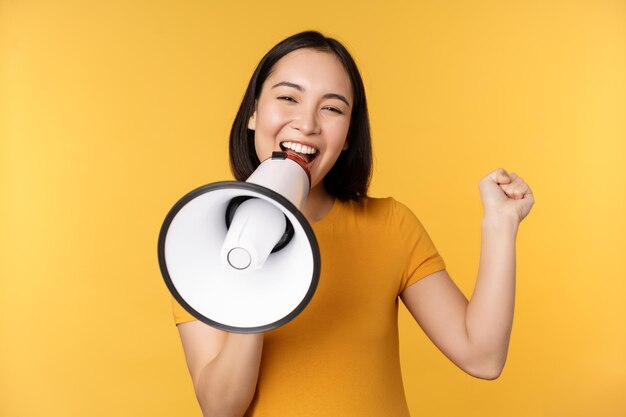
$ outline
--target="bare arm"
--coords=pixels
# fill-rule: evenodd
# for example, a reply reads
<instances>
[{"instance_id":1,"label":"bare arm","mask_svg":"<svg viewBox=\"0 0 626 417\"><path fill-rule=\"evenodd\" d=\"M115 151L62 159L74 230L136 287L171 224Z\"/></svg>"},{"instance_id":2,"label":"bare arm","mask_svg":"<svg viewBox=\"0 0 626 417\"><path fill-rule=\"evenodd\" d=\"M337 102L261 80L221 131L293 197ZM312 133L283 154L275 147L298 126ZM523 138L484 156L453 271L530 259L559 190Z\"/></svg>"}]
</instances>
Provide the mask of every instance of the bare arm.
<instances>
[{"instance_id":1,"label":"bare arm","mask_svg":"<svg viewBox=\"0 0 626 417\"><path fill-rule=\"evenodd\" d=\"M514 173L508 174L499 168L484 178L479 184L485 208L482 224L482 236L479 269L474 292L469 303L445 270L434 273L412 285L401 294L402 300L416 320L439 349L458 366L471 375L485 379L495 379L500 375L506 361L512 326L515 296L516 264L515 244L519 223L529 212L535 201L528 186Z\"/></svg>"},{"instance_id":2,"label":"bare arm","mask_svg":"<svg viewBox=\"0 0 626 417\"><path fill-rule=\"evenodd\" d=\"M494 379L500 375L506 359L511 332L513 316L515 291L515 236L517 228L506 222L501 223L488 219L483 219L483 233L479 271L473 296L469 303L445 270L434 273L412 285L401 294L402 300L421 327L438 348L451 360L464 371L479 378Z\"/></svg>"},{"instance_id":3,"label":"bare arm","mask_svg":"<svg viewBox=\"0 0 626 417\"><path fill-rule=\"evenodd\" d=\"M213 328L199 321L192 321L178 325L179 332L198 401L205 416L217 417L226 416L241 416L245 413L251 402L256 388L263 346L263 334L241 334L224 332Z\"/></svg>"}]
</instances>

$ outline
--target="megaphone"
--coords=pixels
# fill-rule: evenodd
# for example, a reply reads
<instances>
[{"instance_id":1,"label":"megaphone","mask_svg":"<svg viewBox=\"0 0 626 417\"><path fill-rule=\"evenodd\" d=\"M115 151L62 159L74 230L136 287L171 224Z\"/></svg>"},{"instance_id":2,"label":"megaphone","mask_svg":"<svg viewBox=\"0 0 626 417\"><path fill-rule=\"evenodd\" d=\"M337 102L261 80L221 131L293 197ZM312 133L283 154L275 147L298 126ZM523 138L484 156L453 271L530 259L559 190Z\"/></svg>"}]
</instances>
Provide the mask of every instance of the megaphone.
<instances>
[{"instance_id":1,"label":"megaphone","mask_svg":"<svg viewBox=\"0 0 626 417\"><path fill-rule=\"evenodd\" d=\"M294 318L308 305L317 287L320 273L320 256L318 244L310 224L300 211L306 200L310 187L310 176L306 161L293 151L273 153L270 158L262 162L245 182L226 181L207 184L188 193L175 204L166 216L160 231L158 245L158 257L161 273L168 289L179 304L195 318L215 328L235 333L255 333L268 331L285 324Z\"/></svg>"}]
</instances>

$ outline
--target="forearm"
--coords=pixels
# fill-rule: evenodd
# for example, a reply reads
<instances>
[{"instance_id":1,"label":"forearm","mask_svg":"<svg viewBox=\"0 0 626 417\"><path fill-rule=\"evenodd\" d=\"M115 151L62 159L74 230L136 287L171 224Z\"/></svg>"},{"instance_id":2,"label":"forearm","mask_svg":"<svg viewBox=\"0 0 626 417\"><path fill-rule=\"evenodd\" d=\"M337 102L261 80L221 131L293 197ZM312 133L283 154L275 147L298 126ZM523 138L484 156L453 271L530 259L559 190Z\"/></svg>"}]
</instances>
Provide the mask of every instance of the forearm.
<instances>
[{"instance_id":1,"label":"forearm","mask_svg":"<svg viewBox=\"0 0 626 417\"><path fill-rule=\"evenodd\" d=\"M481 371L487 375L497 378L503 367L506 359L511 332L514 312L516 263L515 244L518 227L518 222L514 219L500 215L484 215L482 222L482 228L481 251L478 275L474 291L467 308L466 323L468 338L472 360Z\"/></svg>"},{"instance_id":2,"label":"forearm","mask_svg":"<svg viewBox=\"0 0 626 417\"><path fill-rule=\"evenodd\" d=\"M206 365L199 375L196 387L196 395L205 416L242 416L250 405L256 389L263 346L263 334L245 334L229 333L227 338L218 356Z\"/></svg>"}]
</instances>

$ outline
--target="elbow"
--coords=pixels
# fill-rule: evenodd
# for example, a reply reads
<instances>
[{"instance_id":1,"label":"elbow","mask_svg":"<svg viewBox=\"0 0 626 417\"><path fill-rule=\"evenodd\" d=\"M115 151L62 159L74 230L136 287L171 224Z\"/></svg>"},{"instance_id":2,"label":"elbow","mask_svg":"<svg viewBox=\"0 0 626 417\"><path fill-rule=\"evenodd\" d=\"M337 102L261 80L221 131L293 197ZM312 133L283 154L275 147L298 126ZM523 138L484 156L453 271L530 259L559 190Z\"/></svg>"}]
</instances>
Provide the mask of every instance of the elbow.
<instances>
[{"instance_id":1,"label":"elbow","mask_svg":"<svg viewBox=\"0 0 626 417\"><path fill-rule=\"evenodd\" d=\"M465 370L468 374L476 378L491 381L499 378L502 372L503 368L486 368L484 369L479 369Z\"/></svg>"},{"instance_id":2,"label":"elbow","mask_svg":"<svg viewBox=\"0 0 626 417\"><path fill-rule=\"evenodd\" d=\"M203 417L232 417L244 415L252 400L254 392L250 394L235 390L233 391L226 391L216 392L206 391L203 393L196 391L196 395Z\"/></svg>"},{"instance_id":3,"label":"elbow","mask_svg":"<svg viewBox=\"0 0 626 417\"><path fill-rule=\"evenodd\" d=\"M494 380L499 378L503 371L506 359L497 360L483 361L479 363L475 363L462 368L466 373L476 378L486 380Z\"/></svg>"},{"instance_id":4,"label":"elbow","mask_svg":"<svg viewBox=\"0 0 626 417\"><path fill-rule=\"evenodd\" d=\"M197 397L202 413L203 417L229 417L242 416L246 412L247 406L243 402L228 399L212 400L205 398Z\"/></svg>"}]
</instances>

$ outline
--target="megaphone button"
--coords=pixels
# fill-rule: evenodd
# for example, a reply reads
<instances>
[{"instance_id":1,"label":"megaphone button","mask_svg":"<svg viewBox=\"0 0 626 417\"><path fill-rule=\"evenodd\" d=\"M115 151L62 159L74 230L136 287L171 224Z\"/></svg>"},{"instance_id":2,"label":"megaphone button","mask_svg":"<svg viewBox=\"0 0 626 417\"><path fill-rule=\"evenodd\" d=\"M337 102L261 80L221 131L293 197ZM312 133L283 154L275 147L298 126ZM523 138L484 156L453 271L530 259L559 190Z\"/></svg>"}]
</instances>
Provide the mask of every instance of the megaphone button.
<instances>
[{"instance_id":1,"label":"megaphone button","mask_svg":"<svg viewBox=\"0 0 626 417\"><path fill-rule=\"evenodd\" d=\"M229 251L227 258L229 263L233 268L241 270L245 269L249 267L251 263L251 257L248 251L240 247L236 247Z\"/></svg>"}]
</instances>

